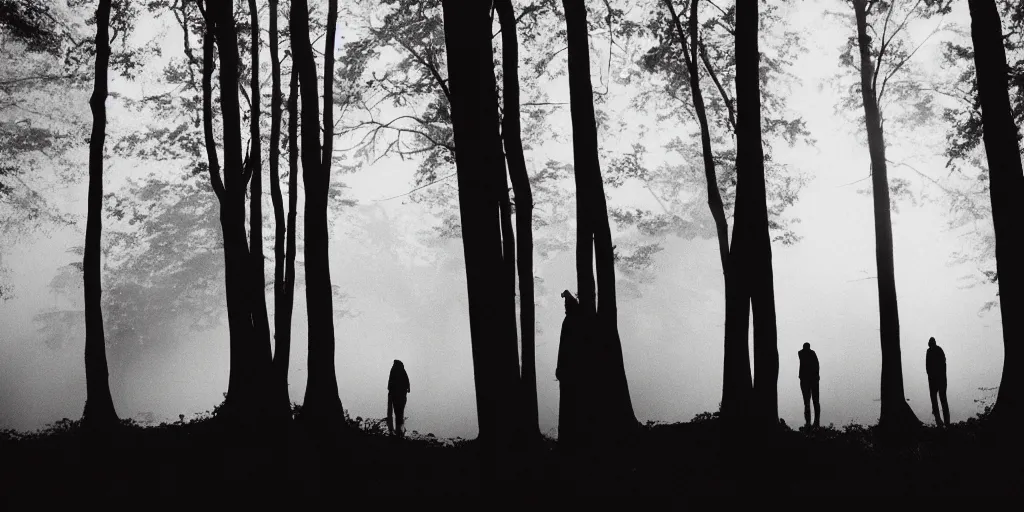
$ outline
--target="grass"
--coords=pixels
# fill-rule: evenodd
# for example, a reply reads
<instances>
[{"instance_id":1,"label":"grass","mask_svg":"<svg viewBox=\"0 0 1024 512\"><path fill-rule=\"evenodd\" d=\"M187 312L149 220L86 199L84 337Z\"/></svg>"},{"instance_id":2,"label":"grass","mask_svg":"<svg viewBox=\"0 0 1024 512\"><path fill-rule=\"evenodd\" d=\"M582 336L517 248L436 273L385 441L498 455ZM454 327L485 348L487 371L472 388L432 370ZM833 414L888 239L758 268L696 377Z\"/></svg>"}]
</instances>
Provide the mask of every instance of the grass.
<instances>
[{"instance_id":1,"label":"grass","mask_svg":"<svg viewBox=\"0 0 1024 512\"><path fill-rule=\"evenodd\" d=\"M235 491L288 494L340 493L344 496L472 495L481 493L480 460L475 440L445 439L414 433L402 440L388 435L381 419L348 419L349 429L330 446L319 444L295 421L289 427L286 462L269 463L269 441L262 439L240 449L232 442L237 438L210 412L188 420L147 426L124 419L117 435L104 443L88 442L80 422L65 419L33 433L0 431L0 495L104 494L137 496L230 494ZM784 426L759 441L725 443L716 414L703 413L688 423L643 425L623 465L576 464L560 455L553 440L544 437L527 456L529 474L514 488L540 497L567 494L720 495L802 494L807 495L1019 494L1023 481L1020 458L1009 467L1002 449L985 440L985 413L945 429L925 426L898 449L883 449L874 426L829 426L805 432ZM281 474L258 473L267 479L241 482L225 478L232 470L257 467L276 467Z\"/></svg>"}]
</instances>

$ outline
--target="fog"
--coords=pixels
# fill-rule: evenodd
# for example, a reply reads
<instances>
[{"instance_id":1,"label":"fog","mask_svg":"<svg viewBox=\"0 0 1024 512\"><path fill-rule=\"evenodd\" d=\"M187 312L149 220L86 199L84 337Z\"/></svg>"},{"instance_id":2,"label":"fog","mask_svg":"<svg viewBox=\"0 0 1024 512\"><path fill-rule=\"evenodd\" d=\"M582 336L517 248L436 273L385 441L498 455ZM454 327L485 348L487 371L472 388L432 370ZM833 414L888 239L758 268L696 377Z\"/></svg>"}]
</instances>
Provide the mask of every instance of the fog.
<instances>
[{"instance_id":1,"label":"fog","mask_svg":"<svg viewBox=\"0 0 1024 512\"><path fill-rule=\"evenodd\" d=\"M351 416L382 418L386 410L386 383L393 358L403 360L411 381L406 428L443 437L474 437L477 429L463 253L460 239L426 245L420 232L437 221L428 210L404 197L382 200L412 190L412 164L391 158L349 174L334 173L358 205L344 209L334 220L330 251L331 280L345 296L335 321L337 377L342 401ZM773 157L810 174L812 178L789 213L802 221L794 227L803 238L793 246L772 245L779 342L779 414L791 426L803 424L796 351L807 341L820 357L822 424L875 423L879 412L880 355L872 205L870 196L858 193L869 171L869 153L855 121L835 114L836 88L825 81L838 70L838 49L854 29L848 24L817 36L791 71L805 82L792 93L817 146L778 147ZM639 294L621 294L619 306L619 326L630 393L639 421L686 422L698 413L717 410L721 394L724 306L723 281L716 240L669 238L654 260L656 280L639 285ZM950 265L951 255L966 243L960 231L947 229L947 209L936 199L900 205L892 220L906 397L920 419L931 422L924 363L927 339L933 335L947 356L949 400L952 421L962 421L980 410L981 388L998 385L1002 367L1002 341L998 309L982 313L981 305L995 297L994 286L964 287L961 277L978 270L971 265ZM2 251L16 297L0 304L0 428L35 429L65 417L79 418L84 404L84 332L55 348L44 343L32 316L56 300L46 287L58 267L77 258L66 250L82 243L84 215L78 229L59 230L22 240ZM212 410L227 389L228 349L226 318L219 329L194 331L181 319L181 325L161 334L165 342L148 345L128 367L111 371L114 402L119 416L159 422ZM557 428L558 385L553 376L563 310L561 290L575 290L574 250L570 247L536 264L535 272L543 284L537 295L537 373L541 431L553 436ZM304 294L300 277L296 290L290 389L292 400L301 403L305 388L307 339ZM888 149L892 160L913 159L916 167L939 177L945 161L921 142L892 140ZM72 211L84 212L85 183L71 186L63 196ZM795 26L808 27L821 22L820 8L800 6L806 13L792 20ZM551 122L571 133L567 108L552 114ZM636 199L625 189L609 195L610 201ZM567 101L568 91L551 89L552 101ZM531 166L550 155L526 154ZM144 173L152 168L127 167L117 172ZM893 166L889 176L908 176L909 171ZM572 155L568 143L560 156ZM436 186L455 186L454 179Z\"/></svg>"}]
</instances>

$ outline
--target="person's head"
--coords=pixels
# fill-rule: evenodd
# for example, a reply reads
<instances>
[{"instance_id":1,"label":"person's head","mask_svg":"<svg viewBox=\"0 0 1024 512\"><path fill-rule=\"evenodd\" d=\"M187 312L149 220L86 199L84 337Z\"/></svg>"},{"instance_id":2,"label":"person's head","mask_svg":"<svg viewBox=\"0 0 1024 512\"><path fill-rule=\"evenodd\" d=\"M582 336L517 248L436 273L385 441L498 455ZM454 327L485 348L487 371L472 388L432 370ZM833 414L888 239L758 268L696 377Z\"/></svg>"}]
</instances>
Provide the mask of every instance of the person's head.
<instances>
[{"instance_id":1,"label":"person's head","mask_svg":"<svg viewBox=\"0 0 1024 512\"><path fill-rule=\"evenodd\" d=\"M806 350L810 350L810 344L806 342L804 343L803 344L803 349Z\"/></svg>"},{"instance_id":2,"label":"person's head","mask_svg":"<svg viewBox=\"0 0 1024 512\"><path fill-rule=\"evenodd\" d=\"M928 346L930 347L934 347L936 346L936 342L934 337L931 337L928 342Z\"/></svg>"},{"instance_id":3,"label":"person's head","mask_svg":"<svg viewBox=\"0 0 1024 512\"><path fill-rule=\"evenodd\" d=\"M560 296L565 299L565 309L566 315L570 313L575 312L578 302L571 292L568 290L564 290Z\"/></svg>"},{"instance_id":4,"label":"person's head","mask_svg":"<svg viewBox=\"0 0 1024 512\"><path fill-rule=\"evenodd\" d=\"M402 368L404 366L401 360L395 359L393 363L393 366L398 368Z\"/></svg>"}]
</instances>

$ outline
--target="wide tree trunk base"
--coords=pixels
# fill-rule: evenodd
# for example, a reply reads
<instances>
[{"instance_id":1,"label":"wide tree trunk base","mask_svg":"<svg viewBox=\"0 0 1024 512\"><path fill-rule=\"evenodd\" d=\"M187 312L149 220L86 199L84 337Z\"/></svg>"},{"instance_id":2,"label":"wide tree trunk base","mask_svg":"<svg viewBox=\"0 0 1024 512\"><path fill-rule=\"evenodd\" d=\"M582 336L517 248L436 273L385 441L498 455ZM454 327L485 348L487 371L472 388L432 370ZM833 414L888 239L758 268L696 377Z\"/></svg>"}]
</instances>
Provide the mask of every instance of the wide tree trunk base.
<instances>
[{"instance_id":1,"label":"wide tree trunk base","mask_svg":"<svg viewBox=\"0 0 1024 512\"><path fill-rule=\"evenodd\" d=\"M913 439L920 431L923 424L907 403L902 403L883 412L878 423L878 437L882 447L897 447L905 444Z\"/></svg>"},{"instance_id":2,"label":"wide tree trunk base","mask_svg":"<svg viewBox=\"0 0 1024 512\"><path fill-rule=\"evenodd\" d=\"M319 435L340 434L344 432L346 425L343 406L339 398L318 398L314 395L305 400L296 418L297 421L311 431Z\"/></svg>"},{"instance_id":3,"label":"wide tree trunk base","mask_svg":"<svg viewBox=\"0 0 1024 512\"><path fill-rule=\"evenodd\" d=\"M82 426L90 430L103 431L108 431L116 428L119 424L119 419L112 404L112 400L109 398L90 401L86 402L82 418Z\"/></svg>"}]
</instances>

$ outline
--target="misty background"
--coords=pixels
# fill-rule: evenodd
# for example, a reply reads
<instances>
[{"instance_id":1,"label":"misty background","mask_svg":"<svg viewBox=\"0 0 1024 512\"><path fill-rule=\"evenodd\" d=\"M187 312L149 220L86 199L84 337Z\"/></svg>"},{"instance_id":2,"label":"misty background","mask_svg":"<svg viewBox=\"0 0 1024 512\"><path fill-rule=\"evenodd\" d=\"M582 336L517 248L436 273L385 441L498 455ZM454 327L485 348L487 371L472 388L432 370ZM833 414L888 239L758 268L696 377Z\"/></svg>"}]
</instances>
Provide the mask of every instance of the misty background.
<instances>
[{"instance_id":1,"label":"misty background","mask_svg":"<svg viewBox=\"0 0 1024 512\"><path fill-rule=\"evenodd\" d=\"M875 423L879 413L880 356L874 234L869 175L870 162L859 114L839 111L840 97L858 77L838 65L842 46L855 31L852 12L841 2L804 0L787 10L787 30L805 31L804 50L787 71L800 80L787 92L791 108L804 119L815 144L778 145L771 155L809 178L787 215L800 220L792 228L801 238L795 245L772 244L779 341L779 416L792 426L802 424L797 351L808 341L820 357L822 424ZM403 360L411 381L406 428L443 437L474 437L477 430L462 240L430 235L442 221L433 209L410 199L416 163L391 157L344 172L336 168L331 179L343 192L345 206L332 211L331 279L336 288L336 366L341 399L350 416L382 418L386 413L387 377L393 359ZM995 285L970 286L979 270L975 261L957 262L955 255L978 241L969 234L988 226L950 227L949 205L925 177L941 180L947 173L942 151L946 131L933 129L911 134L886 133L888 158L914 167L891 165L889 173L913 182L909 198L894 198L893 233L906 397L919 419L931 421L924 353L932 335L946 353L951 421L960 421L980 411L986 388L998 386L1003 357L999 310L983 308L995 295ZM626 374L636 416L640 421L678 422L717 408L721 394L724 289L716 239L668 236L653 257L652 279L632 281L619 295L619 323ZM79 221L72 227L53 226L3 244L0 256L13 297L0 303L0 428L35 429L65 417L79 418L85 400L84 330L71 328L56 339L42 330L36 316L49 308L74 308L75 294L57 294L49 286L62 267L80 257L71 250L84 240L86 183L53 179L45 192ZM226 317L210 328L197 328L186 314L170 322L144 343L136 342L135 355L120 365L111 347L111 390L118 415L146 421L169 421L210 410L222 401L228 378L228 343ZM570 243L537 258L537 378L541 432L554 437L557 428L558 384L553 377L563 312L562 289L576 290L574 242L570 228L563 231ZM551 159L571 162L571 127L568 107L552 109L545 121L554 135L525 154L532 171ZM306 322L302 272L297 283L289 382L292 401L301 403L306 380ZM129 179L176 172L167 162L107 158L107 192L117 194ZM672 132L608 133L599 129L602 149L626 148L641 136L654 148L657 137L697 137L694 126ZM87 175L85 142L66 158L78 166L55 161L32 170L39 180L65 173ZM147 124L113 97L108 100L110 133L130 133ZM181 53L179 27L152 19L137 38L161 33L164 57ZM648 192L635 187L605 188L611 205L651 202ZM114 78L111 92L138 97L158 92L143 79L132 83ZM940 72L939 37L923 45L914 61ZM567 77L559 76L543 85L550 102L568 102ZM87 95L68 95L67 115L88 116ZM967 6L959 4L941 23L968 27ZM644 115L622 103L605 107L635 121ZM211 261L223 263L218 230L210 239ZM207 299L210 310L224 309L222 290ZM456 182L452 177L429 187L454 193ZM339 45L353 35L339 18ZM652 162L676 158L663 151L645 155ZM575 214L571 192L560 209ZM196 201L214 201L208 185ZM921 40L940 21L932 20L921 31ZM825 9L840 10L847 18L826 16ZM602 45L594 42L594 59L602 59ZM705 204L697 213L710 217Z\"/></svg>"}]
</instances>

